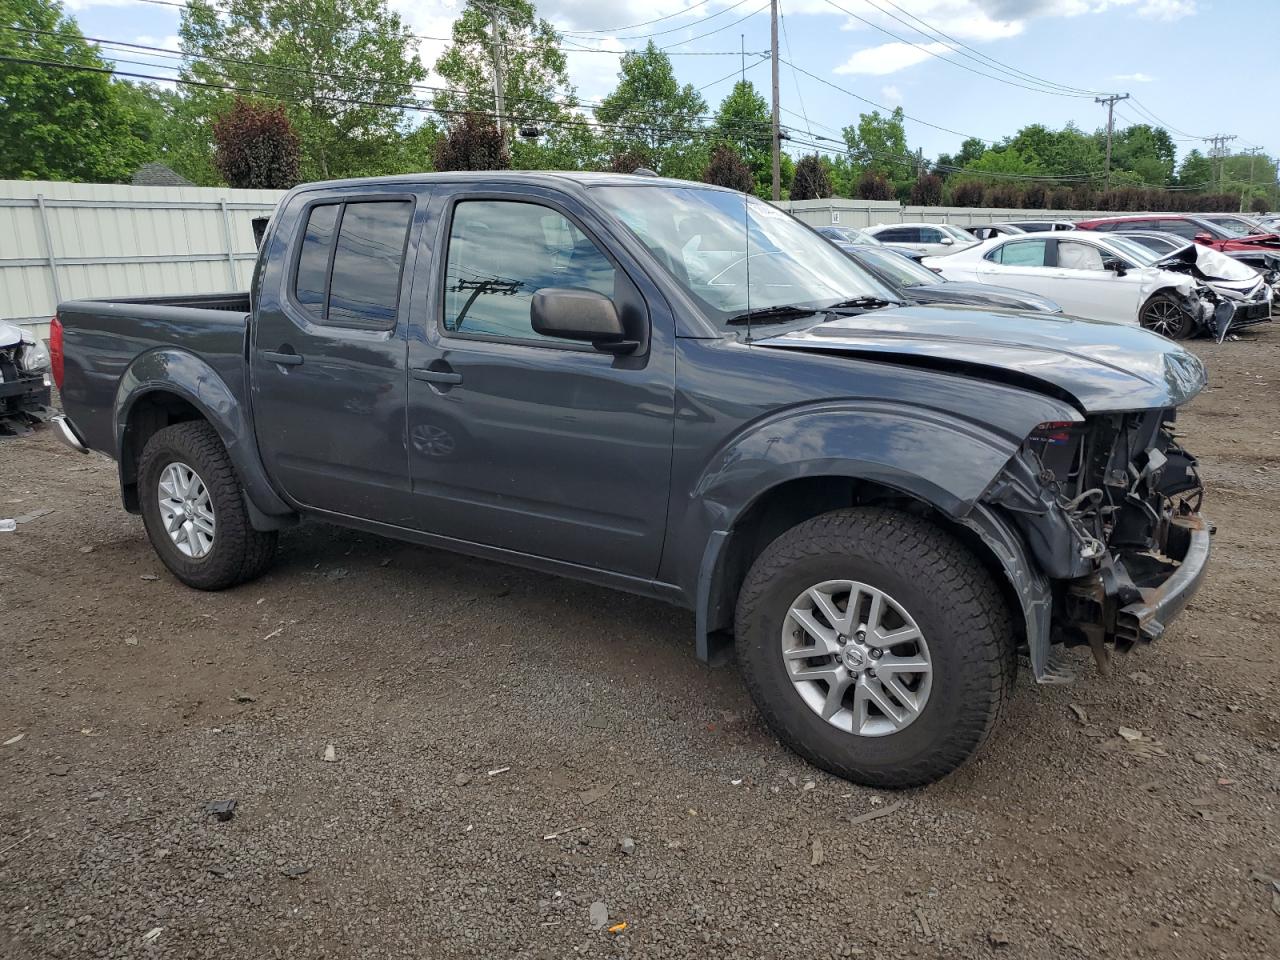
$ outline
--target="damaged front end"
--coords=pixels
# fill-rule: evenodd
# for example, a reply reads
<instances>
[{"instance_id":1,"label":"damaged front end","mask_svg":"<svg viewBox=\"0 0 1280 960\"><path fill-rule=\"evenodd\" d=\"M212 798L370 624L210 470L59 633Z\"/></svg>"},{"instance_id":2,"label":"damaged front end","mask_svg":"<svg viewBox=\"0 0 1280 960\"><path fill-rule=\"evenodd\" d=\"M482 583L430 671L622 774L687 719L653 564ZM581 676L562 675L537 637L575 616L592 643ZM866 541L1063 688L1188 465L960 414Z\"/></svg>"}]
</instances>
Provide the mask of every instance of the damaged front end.
<instances>
[{"instance_id":1,"label":"damaged front end","mask_svg":"<svg viewBox=\"0 0 1280 960\"><path fill-rule=\"evenodd\" d=\"M1203 490L1194 458L1179 446L1173 429L1176 411L1169 409L1095 415L1082 422L1046 423L1037 428L983 496L984 504L1001 509L1020 533L1033 560L1047 581L1048 636L1028 636L1037 679L1046 679L1049 642L1072 646L1089 644L1101 665L1107 662L1107 643L1125 651L1137 642L1155 640L1197 590L1207 565L1211 528L1200 514Z\"/></svg>"},{"instance_id":2,"label":"damaged front end","mask_svg":"<svg viewBox=\"0 0 1280 960\"><path fill-rule=\"evenodd\" d=\"M34 425L48 420L50 416L51 386L49 375L49 354L43 343L12 325L0 323L0 437L23 435Z\"/></svg>"}]
</instances>

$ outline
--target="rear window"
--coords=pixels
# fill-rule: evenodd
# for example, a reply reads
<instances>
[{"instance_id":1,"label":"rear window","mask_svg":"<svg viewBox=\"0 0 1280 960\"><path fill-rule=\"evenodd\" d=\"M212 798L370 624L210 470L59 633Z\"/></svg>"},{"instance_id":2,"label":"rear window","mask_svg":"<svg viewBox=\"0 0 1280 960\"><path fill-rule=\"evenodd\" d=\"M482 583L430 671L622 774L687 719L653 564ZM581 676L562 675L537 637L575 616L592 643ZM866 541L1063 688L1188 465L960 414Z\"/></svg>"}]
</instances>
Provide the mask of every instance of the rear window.
<instances>
[{"instance_id":1,"label":"rear window","mask_svg":"<svg viewBox=\"0 0 1280 960\"><path fill-rule=\"evenodd\" d=\"M1019 240L1009 242L997 247L988 254L986 259L1008 266L1024 266L1037 267L1045 265L1045 254L1046 240Z\"/></svg>"},{"instance_id":2,"label":"rear window","mask_svg":"<svg viewBox=\"0 0 1280 960\"><path fill-rule=\"evenodd\" d=\"M319 324L385 332L395 327L408 231L414 209L412 200L386 200L317 205L309 213L295 276L294 295L298 305Z\"/></svg>"}]
</instances>

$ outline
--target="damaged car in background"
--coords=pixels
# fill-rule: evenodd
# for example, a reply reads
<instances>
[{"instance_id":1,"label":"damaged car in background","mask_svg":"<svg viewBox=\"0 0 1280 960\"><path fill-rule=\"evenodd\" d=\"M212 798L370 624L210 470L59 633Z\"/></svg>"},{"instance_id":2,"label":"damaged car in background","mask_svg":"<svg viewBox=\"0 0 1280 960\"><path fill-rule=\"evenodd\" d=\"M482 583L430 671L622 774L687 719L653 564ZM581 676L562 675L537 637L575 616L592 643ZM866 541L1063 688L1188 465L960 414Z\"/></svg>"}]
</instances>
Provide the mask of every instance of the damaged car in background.
<instances>
[{"instance_id":1,"label":"damaged car in background","mask_svg":"<svg viewBox=\"0 0 1280 960\"><path fill-rule=\"evenodd\" d=\"M996 284L1046 296L1057 303L1070 315L1127 324L1136 324L1172 339L1184 339L1200 333L1223 337L1234 312L1234 303L1183 270L1173 271L1156 263L1160 258L1147 248L1115 234L1057 231L1001 237L945 257L924 259L924 265L941 273L948 280Z\"/></svg>"},{"instance_id":2,"label":"damaged car in background","mask_svg":"<svg viewBox=\"0 0 1280 960\"><path fill-rule=\"evenodd\" d=\"M48 420L52 412L49 408L51 400L50 355L44 343L29 332L13 324L0 321L0 437L26 434L34 425Z\"/></svg>"}]
</instances>

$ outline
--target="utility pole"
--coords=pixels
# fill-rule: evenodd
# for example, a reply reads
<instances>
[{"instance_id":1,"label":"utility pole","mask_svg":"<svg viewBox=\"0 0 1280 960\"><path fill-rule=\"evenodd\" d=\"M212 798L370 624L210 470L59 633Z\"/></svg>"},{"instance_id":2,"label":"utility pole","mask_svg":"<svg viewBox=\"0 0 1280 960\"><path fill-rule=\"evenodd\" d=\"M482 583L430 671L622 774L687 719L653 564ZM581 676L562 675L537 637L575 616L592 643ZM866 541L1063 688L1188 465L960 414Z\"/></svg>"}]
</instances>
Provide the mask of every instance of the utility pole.
<instances>
[{"instance_id":1,"label":"utility pole","mask_svg":"<svg viewBox=\"0 0 1280 960\"><path fill-rule=\"evenodd\" d=\"M772 114L771 124L772 156L772 179L771 196L774 201L780 200L780 144L781 136L779 114L779 58L778 35L778 0L771 0L771 8Z\"/></svg>"},{"instance_id":2,"label":"utility pole","mask_svg":"<svg viewBox=\"0 0 1280 960\"><path fill-rule=\"evenodd\" d=\"M1246 195L1252 192L1254 177L1255 162L1258 155L1261 151L1261 148L1255 147L1245 151L1250 155L1249 177L1248 186L1241 191L1241 198L1240 213L1246 213Z\"/></svg>"},{"instance_id":3,"label":"utility pole","mask_svg":"<svg viewBox=\"0 0 1280 960\"><path fill-rule=\"evenodd\" d=\"M740 76L741 82L745 82L745 35L743 32L740 36L741 75Z\"/></svg>"},{"instance_id":4,"label":"utility pole","mask_svg":"<svg viewBox=\"0 0 1280 960\"><path fill-rule=\"evenodd\" d=\"M1095 103L1106 104L1108 111L1106 142L1105 177L1105 186L1108 190L1111 184L1110 177L1113 129L1113 113L1115 103L1121 100L1128 99L1130 95L1126 93L1122 95L1113 95L1095 98Z\"/></svg>"},{"instance_id":5,"label":"utility pole","mask_svg":"<svg viewBox=\"0 0 1280 960\"><path fill-rule=\"evenodd\" d=\"M1218 176L1219 192L1223 189L1225 174L1225 161L1227 144L1231 141L1237 139L1236 135L1216 135L1203 140L1211 144L1210 157L1218 161Z\"/></svg>"},{"instance_id":6,"label":"utility pole","mask_svg":"<svg viewBox=\"0 0 1280 960\"><path fill-rule=\"evenodd\" d=\"M488 10L491 20L492 55L493 65L495 122L505 144L506 138L506 131L504 101L504 83L502 53L499 26L500 8L489 6Z\"/></svg>"}]
</instances>

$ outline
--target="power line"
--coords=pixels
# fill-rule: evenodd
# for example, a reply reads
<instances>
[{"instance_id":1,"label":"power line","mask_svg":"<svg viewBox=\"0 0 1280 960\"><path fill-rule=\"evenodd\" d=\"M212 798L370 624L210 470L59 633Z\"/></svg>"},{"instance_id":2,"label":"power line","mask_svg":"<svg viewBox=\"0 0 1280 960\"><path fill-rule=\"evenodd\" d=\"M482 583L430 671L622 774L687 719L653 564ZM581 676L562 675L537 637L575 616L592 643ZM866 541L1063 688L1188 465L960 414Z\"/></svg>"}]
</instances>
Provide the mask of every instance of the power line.
<instances>
[{"instance_id":1,"label":"power line","mask_svg":"<svg viewBox=\"0 0 1280 960\"><path fill-rule=\"evenodd\" d=\"M895 111L883 105L869 99L796 65L790 60L781 60L793 69L823 84L871 106L891 114ZM904 113L903 117L921 125L947 133L964 138L976 139L986 144L993 144L997 141L941 126Z\"/></svg>"},{"instance_id":2,"label":"power line","mask_svg":"<svg viewBox=\"0 0 1280 960\"><path fill-rule=\"evenodd\" d=\"M1036 83L1081 95L1095 95L1101 92L1051 81L1019 69L981 52L948 34L890 0L863 0L883 14L909 27L932 41L940 42L949 47L956 53L983 66L989 66L1009 75L1023 78ZM878 2L884 2L904 14L913 21L927 28L927 32L880 7Z\"/></svg>"},{"instance_id":3,"label":"power line","mask_svg":"<svg viewBox=\"0 0 1280 960\"><path fill-rule=\"evenodd\" d=\"M1084 98L1093 96L1093 93L1075 93L1032 86L979 70L930 50L928 46L913 42L870 20L855 13L832 0L823 0L830 6L852 18L861 22L903 43L913 47L928 55L967 71L1011 86L1018 87L1039 93L1074 98Z\"/></svg>"},{"instance_id":4,"label":"power line","mask_svg":"<svg viewBox=\"0 0 1280 960\"><path fill-rule=\"evenodd\" d=\"M630 53L640 53L644 51L635 48L611 49L599 47L555 45L555 49L565 53L590 53L620 56ZM681 56L739 56L741 51L721 50L713 51L672 51L670 55ZM188 9L192 4L175 0L133 0L137 2L179 9ZM452 37L443 37L419 34L409 32L404 35L413 39L437 42L454 43L458 42ZM523 50L531 50L536 48L526 45L509 43L508 45ZM208 5L215 10L226 12L210 1Z\"/></svg>"},{"instance_id":5,"label":"power line","mask_svg":"<svg viewBox=\"0 0 1280 960\"><path fill-rule=\"evenodd\" d=\"M436 107L419 100L388 101L365 98L313 94L306 100L278 96L262 90L230 84L184 78L168 77L96 66L0 55L0 63L9 63L125 77L226 91L255 96L268 101L306 105L314 101L423 112L445 117L464 116L476 111ZM646 135L700 136L709 137L720 136L722 131L715 127L666 127L648 124L628 124L586 120L580 117L573 119L559 119L508 113L497 120L536 123L550 126L571 127L578 126L626 131ZM156 64L162 69L177 69Z\"/></svg>"},{"instance_id":6,"label":"power line","mask_svg":"<svg viewBox=\"0 0 1280 960\"><path fill-rule=\"evenodd\" d=\"M677 26L645 34L622 36L614 36L613 39L620 40L640 40L647 39L694 28L690 23ZM751 0L738 0L734 3L702 19L702 23L708 22L745 4ZM574 35L570 32L566 32L562 35ZM670 19L670 17L659 19Z\"/></svg>"},{"instance_id":7,"label":"power line","mask_svg":"<svg viewBox=\"0 0 1280 960\"><path fill-rule=\"evenodd\" d=\"M660 48L664 53L675 47L684 45L731 28L759 14L770 6L771 0L767 0L762 6L738 19L709 31L681 40Z\"/></svg>"},{"instance_id":8,"label":"power line","mask_svg":"<svg viewBox=\"0 0 1280 960\"><path fill-rule=\"evenodd\" d=\"M204 54L190 54L178 50L104 38L84 36L84 40L106 47L142 51L148 56L187 61L240 65L282 74L341 80L367 80L369 77L333 72L317 71L299 67L288 67L239 58ZM598 103L554 100L546 97L510 97L513 102L560 107L568 110L583 109L594 111L603 107ZM385 81L386 86L398 87L419 92L457 94L462 92L451 88L412 83L405 81ZM151 67L166 70L179 70L182 66L110 56L112 62ZM11 27L0 24L0 30L48 36L62 36L54 32L31 28ZM736 69L731 73L698 89L704 89L739 73ZM712 115L698 115L687 118L691 120L715 120ZM158 78L164 82L177 82L176 78ZM765 60L758 59L751 67L757 66ZM762 53L753 55L763 58L768 56Z\"/></svg>"},{"instance_id":9,"label":"power line","mask_svg":"<svg viewBox=\"0 0 1280 960\"><path fill-rule=\"evenodd\" d=\"M707 4L711 0L697 0L699 1L677 12L646 21L627 25L608 28L590 29L574 31L562 31L562 33L579 35L584 34L615 34L620 31L649 25L684 16L694 10Z\"/></svg>"},{"instance_id":10,"label":"power line","mask_svg":"<svg viewBox=\"0 0 1280 960\"><path fill-rule=\"evenodd\" d=\"M769 58L767 54L755 54L758 58L748 66L737 68L725 75L719 78L701 86L695 89L700 93L711 87L737 76L744 75L747 70L753 69L768 61Z\"/></svg>"},{"instance_id":11,"label":"power line","mask_svg":"<svg viewBox=\"0 0 1280 960\"><path fill-rule=\"evenodd\" d=\"M812 134L811 126L800 88L798 75L793 67L792 74L793 83L801 109L801 113L805 121L808 132ZM779 18L787 54L789 60L794 59L790 46L785 21L785 16L782 11L780 2L779 7Z\"/></svg>"},{"instance_id":12,"label":"power line","mask_svg":"<svg viewBox=\"0 0 1280 960\"><path fill-rule=\"evenodd\" d=\"M1165 128L1186 138L1194 140L1200 140L1209 139L1204 137L1190 134L1163 121L1141 102L1136 98L1131 98L1131 103L1135 109L1139 111L1142 115L1149 117L1160 126Z\"/></svg>"}]
</instances>

